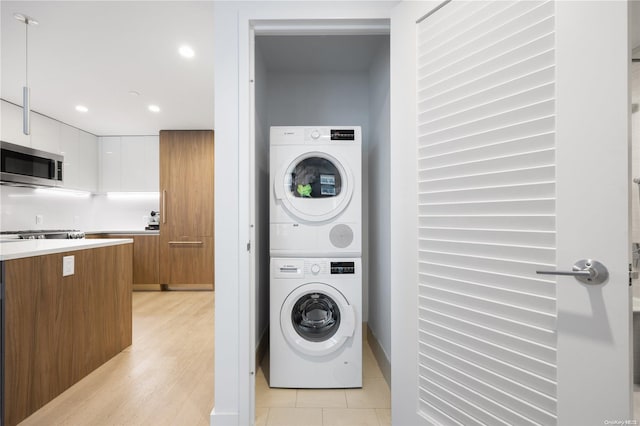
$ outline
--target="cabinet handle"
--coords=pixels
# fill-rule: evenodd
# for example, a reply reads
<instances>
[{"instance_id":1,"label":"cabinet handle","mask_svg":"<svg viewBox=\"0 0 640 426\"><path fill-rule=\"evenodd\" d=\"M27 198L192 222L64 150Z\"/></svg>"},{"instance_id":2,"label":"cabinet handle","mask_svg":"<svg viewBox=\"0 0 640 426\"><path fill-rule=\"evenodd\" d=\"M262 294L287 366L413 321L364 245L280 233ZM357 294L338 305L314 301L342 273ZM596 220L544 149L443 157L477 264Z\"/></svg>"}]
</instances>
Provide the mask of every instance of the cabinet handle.
<instances>
[{"instance_id":1,"label":"cabinet handle","mask_svg":"<svg viewBox=\"0 0 640 426\"><path fill-rule=\"evenodd\" d=\"M203 243L203 241L169 241L169 244L172 245L202 245Z\"/></svg>"},{"instance_id":2,"label":"cabinet handle","mask_svg":"<svg viewBox=\"0 0 640 426\"><path fill-rule=\"evenodd\" d=\"M162 213L161 211L162 223L165 224L166 224L166 190L163 190L162 197Z\"/></svg>"}]
</instances>

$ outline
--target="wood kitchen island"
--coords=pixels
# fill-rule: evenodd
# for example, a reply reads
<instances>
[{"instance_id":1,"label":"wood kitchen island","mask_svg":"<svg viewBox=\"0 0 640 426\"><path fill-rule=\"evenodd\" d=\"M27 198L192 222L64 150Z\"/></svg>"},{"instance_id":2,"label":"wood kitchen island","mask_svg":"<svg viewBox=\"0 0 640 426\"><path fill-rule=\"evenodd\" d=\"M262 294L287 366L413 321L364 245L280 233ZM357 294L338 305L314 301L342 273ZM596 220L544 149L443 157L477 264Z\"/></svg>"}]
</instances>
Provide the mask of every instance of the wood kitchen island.
<instances>
[{"instance_id":1,"label":"wood kitchen island","mask_svg":"<svg viewBox=\"0 0 640 426\"><path fill-rule=\"evenodd\" d=\"M3 242L0 246L2 311L2 410L3 426L14 426L95 369L129 346L132 341L132 239L111 239L107 240L32 240Z\"/></svg>"}]
</instances>

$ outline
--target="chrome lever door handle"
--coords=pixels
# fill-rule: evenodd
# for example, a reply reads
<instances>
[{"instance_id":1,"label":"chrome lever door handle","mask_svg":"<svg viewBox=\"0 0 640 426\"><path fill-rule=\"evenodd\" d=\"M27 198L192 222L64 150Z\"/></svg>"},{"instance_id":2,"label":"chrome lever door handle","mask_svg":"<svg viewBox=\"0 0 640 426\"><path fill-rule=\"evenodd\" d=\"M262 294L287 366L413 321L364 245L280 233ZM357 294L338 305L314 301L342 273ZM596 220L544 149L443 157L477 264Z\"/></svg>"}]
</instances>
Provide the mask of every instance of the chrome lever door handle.
<instances>
[{"instance_id":1,"label":"chrome lever door handle","mask_svg":"<svg viewBox=\"0 0 640 426\"><path fill-rule=\"evenodd\" d=\"M546 275L574 276L577 280L586 284L601 284L607 280L608 276L608 270L603 264L595 260L589 259L583 259L578 261L573 265L573 269L570 271L536 271L537 274Z\"/></svg>"}]
</instances>

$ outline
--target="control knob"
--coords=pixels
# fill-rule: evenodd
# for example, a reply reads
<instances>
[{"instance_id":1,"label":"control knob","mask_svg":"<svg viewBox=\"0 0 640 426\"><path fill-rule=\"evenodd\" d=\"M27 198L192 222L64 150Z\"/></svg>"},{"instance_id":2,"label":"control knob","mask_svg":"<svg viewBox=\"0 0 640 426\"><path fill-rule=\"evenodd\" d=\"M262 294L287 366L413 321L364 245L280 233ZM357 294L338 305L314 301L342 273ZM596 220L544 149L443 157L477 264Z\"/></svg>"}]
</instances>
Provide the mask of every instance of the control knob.
<instances>
[{"instance_id":1,"label":"control knob","mask_svg":"<svg viewBox=\"0 0 640 426\"><path fill-rule=\"evenodd\" d=\"M320 271L320 266L317 264L313 264L311 267L311 271L312 273L317 275Z\"/></svg>"},{"instance_id":2,"label":"control knob","mask_svg":"<svg viewBox=\"0 0 640 426\"><path fill-rule=\"evenodd\" d=\"M318 139L320 136L320 132L316 129L315 129L311 131L310 135L312 139Z\"/></svg>"}]
</instances>

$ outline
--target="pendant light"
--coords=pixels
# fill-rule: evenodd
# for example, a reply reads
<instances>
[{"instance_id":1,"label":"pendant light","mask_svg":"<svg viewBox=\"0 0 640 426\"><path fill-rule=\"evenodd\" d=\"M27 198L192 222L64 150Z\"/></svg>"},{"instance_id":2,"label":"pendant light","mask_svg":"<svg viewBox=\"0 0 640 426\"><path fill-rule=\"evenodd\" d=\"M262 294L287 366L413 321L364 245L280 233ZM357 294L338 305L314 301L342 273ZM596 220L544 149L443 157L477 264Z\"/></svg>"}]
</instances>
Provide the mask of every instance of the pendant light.
<instances>
[{"instance_id":1,"label":"pendant light","mask_svg":"<svg viewBox=\"0 0 640 426\"><path fill-rule=\"evenodd\" d=\"M28 85L28 29L30 25L38 25L38 21L33 18L23 14L17 13L13 15L17 20L25 24L25 85L23 88L23 132L26 136L30 134L30 89Z\"/></svg>"}]
</instances>

